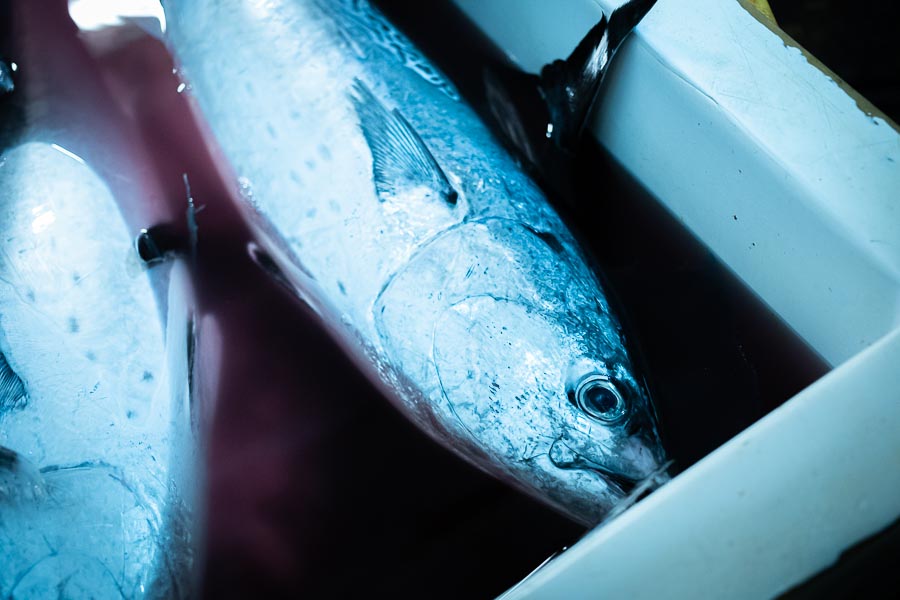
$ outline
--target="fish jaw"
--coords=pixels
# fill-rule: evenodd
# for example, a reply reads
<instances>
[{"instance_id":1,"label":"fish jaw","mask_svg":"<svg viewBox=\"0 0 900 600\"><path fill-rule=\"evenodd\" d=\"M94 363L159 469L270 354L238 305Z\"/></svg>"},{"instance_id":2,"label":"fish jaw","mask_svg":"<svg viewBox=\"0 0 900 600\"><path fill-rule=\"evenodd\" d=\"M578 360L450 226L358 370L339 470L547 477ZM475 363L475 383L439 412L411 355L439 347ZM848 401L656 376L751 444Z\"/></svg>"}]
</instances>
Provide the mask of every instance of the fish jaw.
<instances>
[{"instance_id":1,"label":"fish jaw","mask_svg":"<svg viewBox=\"0 0 900 600\"><path fill-rule=\"evenodd\" d=\"M655 490L669 480L668 468L672 462L666 460L661 445L647 442L639 436L630 436L617 446L615 452L608 451L598 444L585 450L583 455L572 448L575 444L569 435L558 438L534 466L543 475L535 480L544 497L548 498L559 511L585 526L594 526L619 514L646 494Z\"/></svg>"}]
</instances>

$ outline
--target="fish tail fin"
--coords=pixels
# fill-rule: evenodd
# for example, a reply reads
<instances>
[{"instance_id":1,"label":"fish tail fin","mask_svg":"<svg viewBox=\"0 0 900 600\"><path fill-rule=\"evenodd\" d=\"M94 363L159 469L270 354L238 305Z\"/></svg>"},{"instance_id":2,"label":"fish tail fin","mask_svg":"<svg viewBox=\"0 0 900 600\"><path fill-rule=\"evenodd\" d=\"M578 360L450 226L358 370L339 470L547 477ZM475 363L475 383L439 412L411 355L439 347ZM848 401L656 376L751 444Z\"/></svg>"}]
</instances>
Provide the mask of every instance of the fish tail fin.
<instances>
[{"instance_id":1,"label":"fish tail fin","mask_svg":"<svg viewBox=\"0 0 900 600\"><path fill-rule=\"evenodd\" d=\"M653 6L656 0L630 0L600 20L584 37L567 58L554 61L544 66L538 76L527 74L515 68L501 67L487 71L484 78L488 105L506 139L544 179L552 182L555 172L560 170L560 163L574 153L598 96L599 89L613 55L634 28Z\"/></svg>"},{"instance_id":2,"label":"fish tail fin","mask_svg":"<svg viewBox=\"0 0 900 600\"><path fill-rule=\"evenodd\" d=\"M614 53L622 42L652 8L655 4L657 0L629 0L610 14L608 27L611 53Z\"/></svg>"},{"instance_id":3,"label":"fish tail fin","mask_svg":"<svg viewBox=\"0 0 900 600\"><path fill-rule=\"evenodd\" d=\"M547 103L552 128L546 135L562 148L571 149L576 145L587 122L598 96L599 89L614 54L633 29L653 6L657 0L630 0L610 14L608 20L605 15L585 36L565 60L558 60L548 64L541 70L540 85Z\"/></svg>"}]
</instances>

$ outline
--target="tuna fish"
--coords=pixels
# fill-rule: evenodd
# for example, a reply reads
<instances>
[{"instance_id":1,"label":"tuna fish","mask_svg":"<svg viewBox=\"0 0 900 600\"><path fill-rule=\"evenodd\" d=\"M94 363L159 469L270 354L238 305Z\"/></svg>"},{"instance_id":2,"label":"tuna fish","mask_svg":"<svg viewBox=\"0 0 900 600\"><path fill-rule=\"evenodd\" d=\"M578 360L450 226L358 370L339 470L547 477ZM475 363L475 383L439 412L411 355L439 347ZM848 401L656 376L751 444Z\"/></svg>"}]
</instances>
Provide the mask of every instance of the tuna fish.
<instances>
[{"instance_id":1,"label":"tuna fish","mask_svg":"<svg viewBox=\"0 0 900 600\"><path fill-rule=\"evenodd\" d=\"M134 249L135 225L127 220L122 207L151 202L155 190L141 160L140 144L113 107L61 4L21 2L0 18L17 35L0 40L0 52L17 58L17 69L0 69L10 80L7 94L0 97L0 376L0 598L44 598L180 597L186 594L192 555L190 513L195 456L189 385L190 325L187 288L180 268L150 272L142 266Z\"/></svg>"},{"instance_id":2,"label":"tuna fish","mask_svg":"<svg viewBox=\"0 0 900 600\"><path fill-rule=\"evenodd\" d=\"M574 237L537 187L501 146L452 85L416 48L365 0L165 0L168 35L197 108L244 194L246 214L258 232L259 246L250 249L261 263L315 309L342 343L403 413L437 440L482 469L539 498L581 523L596 524L643 482L656 479L665 462L651 401L626 349L625 336L599 281ZM598 49L609 43L603 27L594 32ZM586 59L609 56L594 51Z\"/></svg>"}]
</instances>

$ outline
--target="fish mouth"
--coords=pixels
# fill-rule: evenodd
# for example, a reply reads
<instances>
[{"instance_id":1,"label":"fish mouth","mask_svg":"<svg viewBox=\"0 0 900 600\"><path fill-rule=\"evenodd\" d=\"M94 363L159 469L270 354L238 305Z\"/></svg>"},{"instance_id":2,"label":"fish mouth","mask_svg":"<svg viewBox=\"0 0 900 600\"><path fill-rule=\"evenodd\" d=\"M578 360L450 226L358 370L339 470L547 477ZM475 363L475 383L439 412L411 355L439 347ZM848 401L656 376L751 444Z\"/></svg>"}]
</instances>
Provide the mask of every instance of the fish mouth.
<instances>
[{"instance_id":1,"label":"fish mouth","mask_svg":"<svg viewBox=\"0 0 900 600\"><path fill-rule=\"evenodd\" d=\"M672 466L672 461L667 461L649 474L640 478L633 478L599 466L592 466L587 469L595 472L617 489L623 497L635 495L635 501L639 500L672 479L667 470Z\"/></svg>"},{"instance_id":2,"label":"fish mouth","mask_svg":"<svg viewBox=\"0 0 900 600\"><path fill-rule=\"evenodd\" d=\"M643 480L632 478L627 476L599 466L592 465L584 469L596 472L619 496L628 496L637 486Z\"/></svg>"},{"instance_id":3,"label":"fish mouth","mask_svg":"<svg viewBox=\"0 0 900 600\"><path fill-rule=\"evenodd\" d=\"M631 476L601 464L572 449L567 443L560 438L550 447L549 456L553 464L558 468L566 470L584 470L596 473L608 486L615 495L626 498L636 494L640 496L654 490L669 480L668 469L671 465L671 461L666 461L652 470L638 477Z\"/></svg>"},{"instance_id":4,"label":"fish mouth","mask_svg":"<svg viewBox=\"0 0 900 600\"><path fill-rule=\"evenodd\" d=\"M674 462L670 460L663 464L646 477L632 482L631 489L624 493L622 498L603 519L602 524L614 518L671 480L668 470Z\"/></svg>"}]
</instances>

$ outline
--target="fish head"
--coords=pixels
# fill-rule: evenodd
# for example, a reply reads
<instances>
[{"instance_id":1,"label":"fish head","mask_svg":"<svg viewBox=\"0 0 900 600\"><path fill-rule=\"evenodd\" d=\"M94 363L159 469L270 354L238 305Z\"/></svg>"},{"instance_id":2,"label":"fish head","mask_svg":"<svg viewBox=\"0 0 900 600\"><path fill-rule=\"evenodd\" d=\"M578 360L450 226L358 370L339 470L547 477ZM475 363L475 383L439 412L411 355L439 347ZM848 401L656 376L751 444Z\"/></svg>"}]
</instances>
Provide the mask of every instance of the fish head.
<instances>
[{"instance_id":1,"label":"fish head","mask_svg":"<svg viewBox=\"0 0 900 600\"><path fill-rule=\"evenodd\" d=\"M419 386L422 395L408 406L422 424L435 423L433 434L483 469L546 501L584 524L595 524L626 499L635 487L658 474L665 461L649 396L627 353L623 333L604 296L600 283L561 226L525 226L508 218L467 222L428 244L385 288L374 307L375 322L388 357Z\"/></svg>"},{"instance_id":2,"label":"fish head","mask_svg":"<svg viewBox=\"0 0 900 600\"><path fill-rule=\"evenodd\" d=\"M579 331L572 329L585 319L574 322L537 306L517 300L483 295L466 298L448 309L436 325L434 337L434 356L443 395L454 417L492 458L492 462L504 464L511 479L541 492L537 494L585 524L594 524L624 501L638 485L656 477L666 462L652 407L643 385L632 375L632 368L617 335L600 329Z\"/></svg>"}]
</instances>

